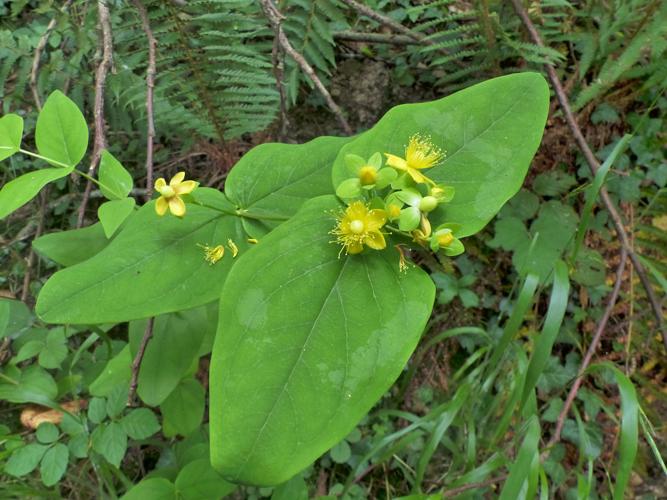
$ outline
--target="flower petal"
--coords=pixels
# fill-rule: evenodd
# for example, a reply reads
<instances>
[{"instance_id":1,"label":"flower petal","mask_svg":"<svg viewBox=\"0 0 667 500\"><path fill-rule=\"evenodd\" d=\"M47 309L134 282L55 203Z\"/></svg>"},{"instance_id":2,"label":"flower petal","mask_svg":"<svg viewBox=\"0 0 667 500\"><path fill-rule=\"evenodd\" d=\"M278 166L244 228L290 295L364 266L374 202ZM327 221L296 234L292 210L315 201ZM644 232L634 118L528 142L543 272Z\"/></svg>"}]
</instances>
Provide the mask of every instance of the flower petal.
<instances>
[{"instance_id":1,"label":"flower petal","mask_svg":"<svg viewBox=\"0 0 667 500\"><path fill-rule=\"evenodd\" d=\"M351 220L358 219L362 219L366 217L368 213L368 209L364 203L360 201L356 201L351 203L347 209L345 214L347 218Z\"/></svg>"},{"instance_id":2,"label":"flower petal","mask_svg":"<svg viewBox=\"0 0 667 500\"><path fill-rule=\"evenodd\" d=\"M174 186L174 190L177 195L188 194L192 192L197 186L197 181L192 180L182 182L176 186Z\"/></svg>"},{"instance_id":3,"label":"flower petal","mask_svg":"<svg viewBox=\"0 0 667 500\"><path fill-rule=\"evenodd\" d=\"M169 205L166 199L167 198L160 196L156 201L155 208L157 215L161 216L165 215Z\"/></svg>"},{"instance_id":4,"label":"flower petal","mask_svg":"<svg viewBox=\"0 0 667 500\"><path fill-rule=\"evenodd\" d=\"M186 172L182 171L177 173L177 174L173 176L169 183L172 187L176 186L182 182L184 182L183 181L185 177L185 173Z\"/></svg>"},{"instance_id":5,"label":"flower petal","mask_svg":"<svg viewBox=\"0 0 667 500\"><path fill-rule=\"evenodd\" d=\"M345 247L346 253L351 255L360 253L363 249L363 246L361 242L353 241L355 242L350 242L345 245Z\"/></svg>"},{"instance_id":6,"label":"flower petal","mask_svg":"<svg viewBox=\"0 0 667 500\"><path fill-rule=\"evenodd\" d=\"M407 172L412 178L416 183L426 183L430 180L416 169L411 167L409 167L408 169L407 167Z\"/></svg>"},{"instance_id":7,"label":"flower petal","mask_svg":"<svg viewBox=\"0 0 667 500\"><path fill-rule=\"evenodd\" d=\"M176 216L181 217L186 213L186 209L185 204L181 198L177 196L175 196L168 200L170 210L172 214Z\"/></svg>"},{"instance_id":8,"label":"flower petal","mask_svg":"<svg viewBox=\"0 0 667 500\"><path fill-rule=\"evenodd\" d=\"M385 224L387 217L385 210L379 209L374 209L369 211L368 215L365 222L367 230L371 232L379 229Z\"/></svg>"},{"instance_id":9,"label":"flower petal","mask_svg":"<svg viewBox=\"0 0 667 500\"><path fill-rule=\"evenodd\" d=\"M385 153L385 156L387 159L386 165L393 167L400 170L407 170L408 166L406 160L397 156L391 154Z\"/></svg>"},{"instance_id":10,"label":"flower petal","mask_svg":"<svg viewBox=\"0 0 667 500\"><path fill-rule=\"evenodd\" d=\"M371 248L375 250L381 250L386 248L386 242L383 234L379 231L370 231L364 240L364 244Z\"/></svg>"},{"instance_id":11,"label":"flower petal","mask_svg":"<svg viewBox=\"0 0 667 500\"><path fill-rule=\"evenodd\" d=\"M167 184L165 179L163 178L159 178L155 181L155 185L154 186L156 191L161 192L161 191Z\"/></svg>"}]
</instances>

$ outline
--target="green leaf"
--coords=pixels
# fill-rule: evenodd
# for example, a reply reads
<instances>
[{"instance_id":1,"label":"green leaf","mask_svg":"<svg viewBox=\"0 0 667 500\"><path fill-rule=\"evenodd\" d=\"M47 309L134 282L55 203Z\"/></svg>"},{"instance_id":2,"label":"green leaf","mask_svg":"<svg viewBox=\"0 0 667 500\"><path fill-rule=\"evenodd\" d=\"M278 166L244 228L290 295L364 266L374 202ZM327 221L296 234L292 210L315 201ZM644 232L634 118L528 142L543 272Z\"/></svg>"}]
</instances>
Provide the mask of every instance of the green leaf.
<instances>
[{"instance_id":1,"label":"green leaf","mask_svg":"<svg viewBox=\"0 0 667 500\"><path fill-rule=\"evenodd\" d=\"M23 132L23 119L19 115L13 114L9 114L0 118L0 161L1 161L15 154L20 148Z\"/></svg>"},{"instance_id":2,"label":"green leaf","mask_svg":"<svg viewBox=\"0 0 667 500\"><path fill-rule=\"evenodd\" d=\"M399 255L393 248L382 252L368 250L362 254L339 258L340 246L330 243L330 231L334 223L330 213L341 205L329 195L309 201L296 216L273 231L238 261L221 296L218 331L211 361L210 421L212 465L229 480L261 485L273 485L286 481L346 436L397 378L415 347L431 311L435 290L432 282L422 270L415 267L404 273L399 272Z\"/></svg>"},{"instance_id":3,"label":"green leaf","mask_svg":"<svg viewBox=\"0 0 667 500\"><path fill-rule=\"evenodd\" d=\"M308 500L308 489L303 477L297 476L275 488L271 497L271 500Z\"/></svg>"},{"instance_id":4,"label":"green leaf","mask_svg":"<svg viewBox=\"0 0 667 500\"><path fill-rule=\"evenodd\" d=\"M32 443L16 450L12 453L4 468L4 472L10 475L17 477L23 476L33 471L37 466L48 448L46 445Z\"/></svg>"},{"instance_id":5,"label":"green leaf","mask_svg":"<svg viewBox=\"0 0 667 500\"><path fill-rule=\"evenodd\" d=\"M88 143L88 128L85 119L76 104L57 89L47 99L37 119L35 134L35 140L39 154L56 162L49 162L57 166L75 167L82 159L86 151Z\"/></svg>"},{"instance_id":6,"label":"green leaf","mask_svg":"<svg viewBox=\"0 0 667 500\"><path fill-rule=\"evenodd\" d=\"M100 190L105 197L110 200L124 200L129 194L133 185L133 180L131 175L113 155L104 149L101 154L99 172L98 177L101 184Z\"/></svg>"},{"instance_id":7,"label":"green leaf","mask_svg":"<svg viewBox=\"0 0 667 500\"><path fill-rule=\"evenodd\" d=\"M88 407L88 417L91 422L97 424L101 423L105 419L107 415L106 406L106 402L104 398L97 397L93 397L90 401Z\"/></svg>"},{"instance_id":8,"label":"green leaf","mask_svg":"<svg viewBox=\"0 0 667 500\"><path fill-rule=\"evenodd\" d=\"M113 418L118 416L125 410L128 397L129 388L124 386L119 386L116 387L108 394L106 404L106 411L109 416Z\"/></svg>"},{"instance_id":9,"label":"green leaf","mask_svg":"<svg viewBox=\"0 0 667 500\"><path fill-rule=\"evenodd\" d=\"M53 323L114 323L147 317L203 305L217 298L227 273L235 261L229 254L213 266L207 263L199 244L225 244L231 237L242 252L248 247L239 219L206 207L188 205L186 216L181 219L171 216L157 217L152 201L141 208L109 245L91 259L55 273L46 283L38 296L36 312L45 321Z\"/></svg>"},{"instance_id":10,"label":"green leaf","mask_svg":"<svg viewBox=\"0 0 667 500\"><path fill-rule=\"evenodd\" d=\"M531 416L526 425L527 429L524 439L519 450L515 461L510 468L509 475L505 482L499 498L501 500L514 500L520 497L520 492L531 471L531 464L538 452L540 434L539 419L535 416Z\"/></svg>"},{"instance_id":11,"label":"green leaf","mask_svg":"<svg viewBox=\"0 0 667 500\"><path fill-rule=\"evenodd\" d=\"M132 362L132 358L129 345L126 345L120 352L109 361L104 369L97 379L90 384L89 389L90 394L94 396L107 396L118 386L129 386L131 371L130 367Z\"/></svg>"},{"instance_id":12,"label":"green leaf","mask_svg":"<svg viewBox=\"0 0 667 500\"><path fill-rule=\"evenodd\" d=\"M67 342L64 330L62 327L51 329L47 334L44 346L39 355L38 361L40 366L49 369L57 369L66 358L68 354Z\"/></svg>"},{"instance_id":13,"label":"green leaf","mask_svg":"<svg viewBox=\"0 0 667 500\"><path fill-rule=\"evenodd\" d=\"M0 298L0 338L11 336L18 337L32 325L33 319L30 309L21 301L4 298Z\"/></svg>"},{"instance_id":14,"label":"green leaf","mask_svg":"<svg viewBox=\"0 0 667 500\"><path fill-rule=\"evenodd\" d=\"M59 436L59 431L57 427L53 423L49 422L42 422L37 428L36 433L36 437L39 442L45 444L49 444L57 440Z\"/></svg>"},{"instance_id":15,"label":"green leaf","mask_svg":"<svg viewBox=\"0 0 667 500\"><path fill-rule=\"evenodd\" d=\"M121 419L121 424L124 430L129 437L136 440L146 439L160 430L160 425L154 413L150 410L146 408L139 408L131 411Z\"/></svg>"},{"instance_id":16,"label":"green leaf","mask_svg":"<svg viewBox=\"0 0 667 500\"><path fill-rule=\"evenodd\" d=\"M121 424L117 422L112 422L107 425L102 425L96 429L93 435L93 449L104 456L107 461L116 467L119 467L127 448L127 435L123 429Z\"/></svg>"},{"instance_id":17,"label":"green leaf","mask_svg":"<svg viewBox=\"0 0 667 500\"><path fill-rule=\"evenodd\" d=\"M520 408L522 408L537 384L538 379L545 369L555 341L563 321L568 302L569 286L568 268L562 260L557 260L554 266L554 283L544 324L541 332L535 343L535 348L530 360L526 374Z\"/></svg>"},{"instance_id":18,"label":"green leaf","mask_svg":"<svg viewBox=\"0 0 667 500\"><path fill-rule=\"evenodd\" d=\"M50 182L59 179L68 175L73 171L73 167L66 168L47 168L30 172L20 176L5 184L0 191L0 219L4 218L33 199L44 186Z\"/></svg>"},{"instance_id":19,"label":"green leaf","mask_svg":"<svg viewBox=\"0 0 667 500\"><path fill-rule=\"evenodd\" d=\"M351 455L351 449L348 443L344 439L330 449L329 453L331 458L335 463L344 464L350 459Z\"/></svg>"},{"instance_id":20,"label":"green leaf","mask_svg":"<svg viewBox=\"0 0 667 500\"><path fill-rule=\"evenodd\" d=\"M433 102L401 105L393 108L370 130L358 136L342 148L335 162L333 172L333 184L338 185L347 175L344 163L344 155L352 153L364 157L375 151L404 156L404 147L412 135L418 133L430 136L435 145L447 152L442 164L423 172L438 183L453 186L457 192L452 201L439 207L431 216L433 227L443 222L455 222L463 225L457 237L469 236L480 230L521 187L530 162L541 140L549 106L549 89L543 77L535 73L518 73L488 80Z\"/></svg>"},{"instance_id":21,"label":"green leaf","mask_svg":"<svg viewBox=\"0 0 667 500\"><path fill-rule=\"evenodd\" d=\"M68 444L68 448L72 456L76 458L85 458L88 456L89 438L88 433L82 433L74 436L69 440Z\"/></svg>"},{"instance_id":22,"label":"green leaf","mask_svg":"<svg viewBox=\"0 0 667 500\"><path fill-rule=\"evenodd\" d=\"M143 480L129 490L121 499L124 500L175 500L177 499L175 487L169 480L162 478L150 478Z\"/></svg>"},{"instance_id":23,"label":"green leaf","mask_svg":"<svg viewBox=\"0 0 667 500\"><path fill-rule=\"evenodd\" d=\"M106 237L111 238L116 231L128 217L132 214L135 204L134 198L126 198L118 200L108 201L99 206L98 211L98 217L103 228Z\"/></svg>"},{"instance_id":24,"label":"green leaf","mask_svg":"<svg viewBox=\"0 0 667 500\"><path fill-rule=\"evenodd\" d=\"M320 137L307 143L299 145L285 144L263 144L256 147L243 156L230 172L225 183L225 194L240 210L268 216L268 220L257 221L254 225L246 224L250 236L258 238L294 214L306 200L320 195L333 193L331 182L331 167L341 147L351 140L350 138L328 137Z\"/></svg>"},{"instance_id":25,"label":"green leaf","mask_svg":"<svg viewBox=\"0 0 667 500\"><path fill-rule=\"evenodd\" d=\"M159 316L154 320L153 336L146 348L142 361L138 379L138 394L145 403L151 406L156 406L163 402L175 388L191 367L198 354L203 339L207 332L215 329L215 325L208 321L207 307L201 307L195 309ZM130 324L130 336L133 345L137 345L145 330L146 321L137 321Z\"/></svg>"},{"instance_id":26,"label":"green leaf","mask_svg":"<svg viewBox=\"0 0 667 500\"><path fill-rule=\"evenodd\" d=\"M50 374L38 366L33 365L28 367L22 372L17 380L18 384L7 383L0 379L0 400L5 400L12 403L25 403L30 402L49 406L53 405L59 389Z\"/></svg>"},{"instance_id":27,"label":"green leaf","mask_svg":"<svg viewBox=\"0 0 667 500\"><path fill-rule=\"evenodd\" d=\"M576 178L572 175L567 173L560 169L554 169L537 175L533 182L533 190L538 194L542 196L549 196L554 197L568 192L571 188L577 184Z\"/></svg>"},{"instance_id":28,"label":"green leaf","mask_svg":"<svg viewBox=\"0 0 667 500\"><path fill-rule=\"evenodd\" d=\"M204 415L205 397L205 391L199 382L192 378L182 380L179 384L160 406L163 417L163 431L166 437L170 437L177 434L185 436L191 433L200 426Z\"/></svg>"},{"instance_id":29,"label":"green leaf","mask_svg":"<svg viewBox=\"0 0 667 500\"><path fill-rule=\"evenodd\" d=\"M40 464L40 473L42 481L45 486L53 486L62 478L67 468L69 457L69 451L67 446L61 443L58 443L45 452Z\"/></svg>"},{"instance_id":30,"label":"green leaf","mask_svg":"<svg viewBox=\"0 0 667 500\"><path fill-rule=\"evenodd\" d=\"M360 196L361 192L361 184L360 179L356 178L351 178L343 181L336 189L336 195L343 199L350 198L354 198Z\"/></svg>"},{"instance_id":31,"label":"green leaf","mask_svg":"<svg viewBox=\"0 0 667 500\"><path fill-rule=\"evenodd\" d=\"M106 238L103 227L99 222L90 226L84 228L67 231L56 232L45 235L33 240L32 244L34 249L40 254L63 266L70 266L86 260L98 253L109 244L110 240Z\"/></svg>"},{"instance_id":32,"label":"green leaf","mask_svg":"<svg viewBox=\"0 0 667 500\"><path fill-rule=\"evenodd\" d=\"M229 494L236 489L235 485L224 480L211 466L208 458L193 461L184 467L179 473L175 481L175 484L177 492L183 500L208 500L214 498L222 498Z\"/></svg>"}]
</instances>

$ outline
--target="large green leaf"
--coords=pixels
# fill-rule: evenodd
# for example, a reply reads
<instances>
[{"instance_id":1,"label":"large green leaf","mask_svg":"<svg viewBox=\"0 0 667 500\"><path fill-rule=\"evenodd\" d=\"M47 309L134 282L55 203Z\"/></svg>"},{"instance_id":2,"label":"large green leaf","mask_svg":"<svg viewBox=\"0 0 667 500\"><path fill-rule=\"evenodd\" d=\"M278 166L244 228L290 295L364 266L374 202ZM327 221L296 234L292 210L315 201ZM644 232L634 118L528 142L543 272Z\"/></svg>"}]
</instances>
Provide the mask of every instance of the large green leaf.
<instances>
[{"instance_id":1,"label":"large green leaf","mask_svg":"<svg viewBox=\"0 0 667 500\"><path fill-rule=\"evenodd\" d=\"M225 192L229 199L241 210L252 214L267 216L264 220L245 219L244 224L251 235L259 238L281 222L295 214L305 201L316 196L333 193L330 178L331 167L341 147L351 140L350 138L328 137L320 137L307 143L301 145L270 143L257 146L242 157L229 174L225 184Z\"/></svg>"},{"instance_id":2,"label":"large green leaf","mask_svg":"<svg viewBox=\"0 0 667 500\"><path fill-rule=\"evenodd\" d=\"M242 251L248 246L238 218L207 207L189 205L187 214L181 219L171 216L157 217L152 201L135 213L124 228L111 243L91 259L58 272L49 279L42 289L37 301L36 312L45 321L53 323L106 323L126 321L194 307L210 302L218 297L225 277L234 260L229 251L217 264L211 265L204 260L203 250L197 245L212 245L225 244L230 237Z\"/></svg>"},{"instance_id":3,"label":"large green leaf","mask_svg":"<svg viewBox=\"0 0 667 500\"><path fill-rule=\"evenodd\" d=\"M330 243L334 221L330 213L340 205L332 195L310 200L294 218L274 230L236 264L221 295L219 328L214 347L210 377L210 418L212 465L231 481L265 485L273 485L286 481L347 435L397 378L417 343L430 313L434 298L434 285L425 273L416 267L400 273L398 254L393 248L382 252L372 251L349 257L339 256L340 246Z\"/></svg>"},{"instance_id":4,"label":"large green leaf","mask_svg":"<svg viewBox=\"0 0 667 500\"><path fill-rule=\"evenodd\" d=\"M154 320L153 337L147 346L142 362L138 379L138 394L145 403L151 406L157 406L169 396L189 370L198 354L202 341L208 330L215 330L215 324L208 317L208 311L205 306L193 309L159 316ZM145 329L146 321L139 321L130 323L130 335L132 350L134 355Z\"/></svg>"},{"instance_id":5,"label":"large green leaf","mask_svg":"<svg viewBox=\"0 0 667 500\"><path fill-rule=\"evenodd\" d=\"M334 164L333 177L335 186L347 177L344 161L345 154L356 154L365 158L376 152L404 155L404 147L413 134L429 135L434 143L446 152L446 157L439 166L424 172L435 181L455 187L456 192L453 200L431 216L436 223L443 221L461 224L460 236L470 235L480 230L520 188L531 160L541 140L549 106L549 89L543 77L535 73L520 73L488 80L436 101L395 106L372 128L342 148Z\"/></svg>"},{"instance_id":6,"label":"large green leaf","mask_svg":"<svg viewBox=\"0 0 667 500\"><path fill-rule=\"evenodd\" d=\"M19 115L13 114L9 114L0 118L0 161L1 161L11 156L19 150L22 138L23 130L23 119Z\"/></svg>"},{"instance_id":7,"label":"large green leaf","mask_svg":"<svg viewBox=\"0 0 667 500\"><path fill-rule=\"evenodd\" d=\"M70 266L86 260L99 252L109 244L110 240L106 238L103 227L99 222L90 226L84 228L51 233L40 237L34 240L32 244L34 249L40 254L50 259L63 266Z\"/></svg>"},{"instance_id":8,"label":"large green leaf","mask_svg":"<svg viewBox=\"0 0 667 500\"><path fill-rule=\"evenodd\" d=\"M0 191L0 219L5 217L33 199L46 184L53 181L69 175L72 171L73 167L64 168L58 167L56 168L47 168L26 173L12 180L4 185Z\"/></svg>"},{"instance_id":9,"label":"large green leaf","mask_svg":"<svg viewBox=\"0 0 667 500\"><path fill-rule=\"evenodd\" d=\"M88 129L85 119L76 104L61 92L56 90L47 99L37 119L35 134L35 141L39 152L42 156L56 161L51 163L57 166L64 166L75 167L82 159L86 151L88 143Z\"/></svg>"}]
</instances>

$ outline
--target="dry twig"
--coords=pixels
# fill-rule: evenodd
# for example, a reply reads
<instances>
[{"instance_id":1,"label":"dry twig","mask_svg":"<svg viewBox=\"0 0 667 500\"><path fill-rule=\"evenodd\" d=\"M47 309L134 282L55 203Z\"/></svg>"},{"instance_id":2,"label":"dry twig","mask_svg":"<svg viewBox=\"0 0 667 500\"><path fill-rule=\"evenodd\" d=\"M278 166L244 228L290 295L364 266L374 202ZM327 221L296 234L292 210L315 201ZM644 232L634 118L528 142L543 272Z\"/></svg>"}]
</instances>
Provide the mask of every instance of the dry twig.
<instances>
[{"instance_id":1,"label":"dry twig","mask_svg":"<svg viewBox=\"0 0 667 500\"><path fill-rule=\"evenodd\" d=\"M569 392L565 402L557 420L555 431L546 447L549 448L560 441L561 434L565 421L583 380L583 377L597 349L600 339L615 306L623 280L623 272L625 267L628 254L626 248L621 248L620 262L616 272L616 278L614 286L610 295L603 315L599 322L593 337L578 372L577 377Z\"/></svg>"},{"instance_id":2,"label":"dry twig","mask_svg":"<svg viewBox=\"0 0 667 500\"><path fill-rule=\"evenodd\" d=\"M49 37L56 25L58 13L56 13L47 26L46 30L42 35L35 50L30 76L30 85L35 103L38 109L41 110L42 106L41 100L37 88L37 81L42 52L46 46ZM63 5L60 11L65 12L69 7L73 0L67 0Z\"/></svg>"},{"instance_id":3,"label":"dry twig","mask_svg":"<svg viewBox=\"0 0 667 500\"><path fill-rule=\"evenodd\" d=\"M339 106L335 102L329 92L316 74L314 70L301 54L294 49L284 32L282 26L282 21L284 17L277 8L272 0L261 0L261 5L275 32L280 46L299 66L305 74L309 77L325 100L328 106L337 118L344 132L349 135L353 133Z\"/></svg>"},{"instance_id":4,"label":"dry twig","mask_svg":"<svg viewBox=\"0 0 667 500\"><path fill-rule=\"evenodd\" d=\"M98 0L98 15L102 33L101 41L102 45L102 58L98 66L96 73L94 108L94 143L91 161L88 171L88 175L92 177L99 162L102 150L106 148L105 126L104 113L104 92L107 74L111 65L113 48L112 43L112 35L108 8L103 0ZM92 188L92 182L88 179L79 211L77 221L77 228L82 227L85 212Z\"/></svg>"},{"instance_id":5,"label":"dry twig","mask_svg":"<svg viewBox=\"0 0 667 500\"><path fill-rule=\"evenodd\" d=\"M151 196L153 181L153 150L155 134L153 107L153 99L156 71L156 53L157 41L150 26L148 14L144 5L138 0L132 0L138 12L142 22L142 26L148 41L148 61L146 78L147 86L146 102L147 118L147 137L146 170L146 200L149 201Z\"/></svg>"},{"instance_id":6,"label":"dry twig","mask_svg":"<svg viewBox=\"0 0 667 500\"><path fill-rule=\"evenodd\" d=\"M132 406L133 404L137 389L139 371L148 343L152 337L153 333L154 318L149 318L137 352L133 360L131 367L131 378L130 382L127 402L127 406Z\"/></svg>"},{"instance_id":7,"label":"dry twig","mask_svg":"<svg viewBox=\"0 0 667 500\"><path fill-rule=\"evenodd\" d=\"M602 186L600 196L612 220L617 233L623 247L627 253L644 288L655 317L658 329L662 335L664 347L667 351L667 331L664 327L662 307L654 291L644 267L633 249L622 219L614 203L611 199L606 188ZM545 68L568 125L590 169L594 175L598 171L600 164L586 141L573 113L566 94L553 66L545 63ZM515 9L529 33L532 40L536 45L544 47L543 41L529 17L520 0L512 0Z\"/></svg>"}]
</instances>

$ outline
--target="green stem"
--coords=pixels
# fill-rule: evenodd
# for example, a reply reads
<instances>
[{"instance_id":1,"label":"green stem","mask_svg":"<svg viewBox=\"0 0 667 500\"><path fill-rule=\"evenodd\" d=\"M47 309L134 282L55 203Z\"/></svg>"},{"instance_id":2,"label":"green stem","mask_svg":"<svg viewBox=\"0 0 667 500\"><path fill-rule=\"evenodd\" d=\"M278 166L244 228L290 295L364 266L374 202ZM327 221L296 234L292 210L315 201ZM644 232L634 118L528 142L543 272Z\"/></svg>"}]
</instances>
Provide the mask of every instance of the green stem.
<instances>
[{"instance_id":1,"label":"green stem","mask_svg":"<svg viewBox=\"0 0 667 500\"><path fill-rule=\"evenodd\" d=\"M36 158L41 159L50 163L55 164L61 167L68 168L72 167L71 166L50 158L45 157L36 153L31 152L23 149L19 149L20 152L25 154Z\"/></svg>"}]
</instances>

